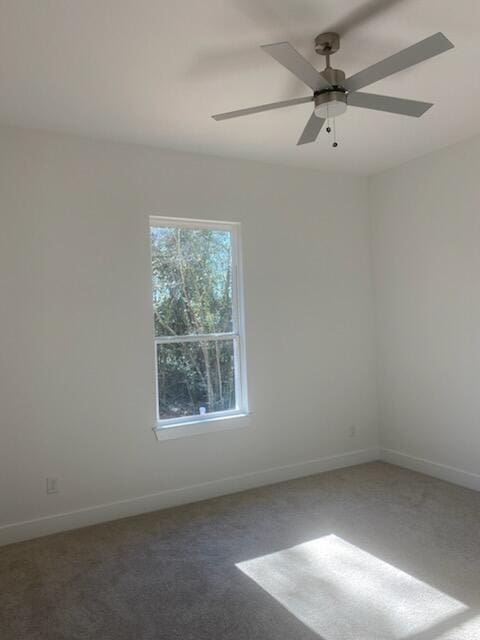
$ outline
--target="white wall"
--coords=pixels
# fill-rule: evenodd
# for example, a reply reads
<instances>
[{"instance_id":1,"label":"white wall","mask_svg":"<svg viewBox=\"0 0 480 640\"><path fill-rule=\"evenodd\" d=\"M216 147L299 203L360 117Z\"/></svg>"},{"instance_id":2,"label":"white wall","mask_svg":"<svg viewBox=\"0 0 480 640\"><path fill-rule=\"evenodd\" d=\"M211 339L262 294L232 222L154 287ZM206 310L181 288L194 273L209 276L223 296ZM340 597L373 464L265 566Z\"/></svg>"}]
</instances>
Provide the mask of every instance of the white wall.
<instances>
[{"instance_id":1,"label":"white wall","mask_svg":"<svg viewBox=\"0 0 480 640\"><path fill-rule=\"evenodd\" d=\"M0 365L0 526L266 469L377 446L367 181L359 178L178 153L30 131L0 129L0 310L1 342ZM243 229L249 390L252 416L247 428L158 443L153 435L154 399L148 220L150 214L241 221ZM44 478L58 475L62 492L47 497ZM355 423L358 437L348 438L348 428Z\"/></svg>"},{"instance_id":2,"label":"white wall","mask_svg":"<svg viewBox=\"0 0 480 640\"><path fill-rule=\"evenodd\" d=\"M379 420L382 445L389 449L480 475L480 137L411 162L374 178L370 185L377 312ZM419 468L480 489L480 477L463 475L442 467L420 464ZM410 464L413 460L394 455L393 460Z\"/></svg>"}]
</instances>

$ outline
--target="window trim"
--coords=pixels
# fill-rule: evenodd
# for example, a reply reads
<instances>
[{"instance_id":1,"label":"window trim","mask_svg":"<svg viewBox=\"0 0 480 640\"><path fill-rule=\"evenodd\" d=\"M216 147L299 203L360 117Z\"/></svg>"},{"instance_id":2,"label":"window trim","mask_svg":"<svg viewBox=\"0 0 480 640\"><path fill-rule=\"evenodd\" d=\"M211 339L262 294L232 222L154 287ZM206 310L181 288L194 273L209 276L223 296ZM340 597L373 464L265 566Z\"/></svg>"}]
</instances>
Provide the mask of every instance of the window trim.
<instances>
[{"instance_id":1,"label":"window trim","mask_svg":"<svg viewBox=\"0 0 480 640\"><path fill-rule=\"evenodd\" d=\"M154 227L177 227L199 229L212 229L229 231L231 235L232 283L232 332L178 336L156 336L153 330L156 424L153 429L159 440L168 439L214 431L221 431L235 427L245 426L246 421L236 419L249 416L247 386L245 330L243 278L241 243L241 224L237 222L155 216L149 217L149 228ZM236 405L235 409L204 414L163 419L159 418L157 355L157 344L193 342L202 340L232 340L234 353L235 391ZM153 299L153 285L151 300Z\"/></svg>"}]
</instances>

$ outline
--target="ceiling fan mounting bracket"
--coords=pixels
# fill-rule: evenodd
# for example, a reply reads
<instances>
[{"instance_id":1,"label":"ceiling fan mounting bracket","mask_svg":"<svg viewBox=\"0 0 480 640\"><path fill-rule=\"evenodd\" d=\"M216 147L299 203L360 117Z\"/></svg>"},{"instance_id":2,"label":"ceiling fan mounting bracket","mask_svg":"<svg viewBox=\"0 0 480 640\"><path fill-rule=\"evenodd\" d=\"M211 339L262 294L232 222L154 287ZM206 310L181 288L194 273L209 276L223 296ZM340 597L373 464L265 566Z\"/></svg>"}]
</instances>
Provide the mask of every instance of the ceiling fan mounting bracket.
<instances>
[{"instance_id":1,"label":"ceiling fan mounting bracket","mask_svg":"<svg viewBox=\"0 0 480 640\"><path fill-rule=\"evenodd\" d=\"M338 51L340 47L340 37L337 33L331 32L327 32L318 35L315 39L315 49L317 53L321 55L328 56Z\"/></svg>"}]
</instances>

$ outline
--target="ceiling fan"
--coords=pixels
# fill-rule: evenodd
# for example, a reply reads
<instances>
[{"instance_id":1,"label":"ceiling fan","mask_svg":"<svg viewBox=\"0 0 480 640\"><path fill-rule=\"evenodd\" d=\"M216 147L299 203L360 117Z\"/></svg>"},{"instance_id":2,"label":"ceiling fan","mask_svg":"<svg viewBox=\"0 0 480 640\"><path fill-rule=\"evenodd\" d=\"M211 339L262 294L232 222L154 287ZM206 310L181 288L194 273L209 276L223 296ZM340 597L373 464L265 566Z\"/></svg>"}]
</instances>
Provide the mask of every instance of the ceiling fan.
<instances>
[{"instance_id":1,"label":"ceiling fan","mask_svg":"<svg viewBox=\"0 0 480 640\"><path fill-rule=\"evenodd\" d=\"M314 109L297 143L301 145L315 141L326 120L334 119L345 112L348 106L370 109L415 117L423 115L434 104L424 102L362 92L358 90L386 77L410 67L450 49L455 46L440 32L435 34L347 78L342 70L332 68L330 64L330 56L340 49L340 36L336 33L331 32L318 35L315 40L315 49L318 54L325 56L326 66L322 72L318 71L287 42L264 45L260 47L313 90L312 95L214 115L212 117L218 121L314 101ZM333 146L338 146L335 139Z\"/></svg>"}]
</instances>

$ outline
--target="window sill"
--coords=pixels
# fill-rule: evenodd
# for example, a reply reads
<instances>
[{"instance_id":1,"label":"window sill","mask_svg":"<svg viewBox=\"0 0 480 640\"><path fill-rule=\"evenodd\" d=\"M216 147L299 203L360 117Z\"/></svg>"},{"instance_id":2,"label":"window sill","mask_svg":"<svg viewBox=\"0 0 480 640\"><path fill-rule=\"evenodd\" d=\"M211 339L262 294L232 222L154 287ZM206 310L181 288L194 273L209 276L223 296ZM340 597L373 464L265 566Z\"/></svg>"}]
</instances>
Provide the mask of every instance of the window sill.
<instances>
[{"instance_id":1,"label":"window sill","mask_svg":"<svg viewBox=\"0 0 480 640\"><path fill-rule=\"evenodd\" d=\"M250 413L241 414L209 418L204 419L206 420L188 422L180 424L168 425L163 426L157 425L153 430L158 441L168 440L216 432L225 431L250 425Z\"/></svg>"}]
</instances>

